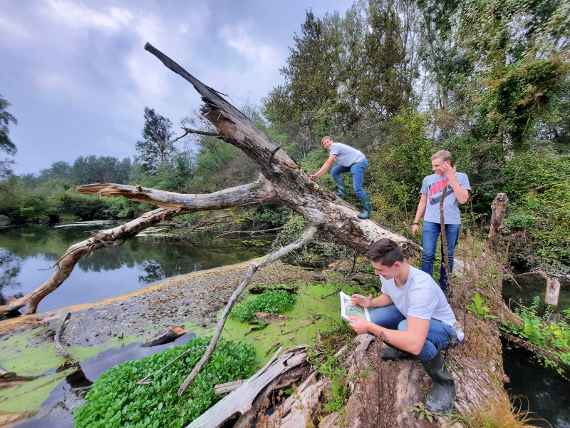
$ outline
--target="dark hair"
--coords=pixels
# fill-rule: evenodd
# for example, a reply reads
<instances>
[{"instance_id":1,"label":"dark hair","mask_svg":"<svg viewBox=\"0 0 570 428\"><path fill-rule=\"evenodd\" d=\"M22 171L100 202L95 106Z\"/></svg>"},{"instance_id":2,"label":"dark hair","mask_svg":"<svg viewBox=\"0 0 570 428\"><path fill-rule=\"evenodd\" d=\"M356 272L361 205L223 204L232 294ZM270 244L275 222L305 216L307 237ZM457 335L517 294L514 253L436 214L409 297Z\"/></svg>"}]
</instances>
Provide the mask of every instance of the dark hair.
<instances>
[{"instance_id":1,"label":"dark hair","mask_svg":"<svg viewBox=\"0 0 570 428\"><path fill-rule=\"evenodd\" d=\"M404 262L404 257L400 247L397 243L387 238L383 238L370 245L367 254L368 258L374 262L378 262L386 266L392 266L397 261Z\"/></svg>"}]
</instances>

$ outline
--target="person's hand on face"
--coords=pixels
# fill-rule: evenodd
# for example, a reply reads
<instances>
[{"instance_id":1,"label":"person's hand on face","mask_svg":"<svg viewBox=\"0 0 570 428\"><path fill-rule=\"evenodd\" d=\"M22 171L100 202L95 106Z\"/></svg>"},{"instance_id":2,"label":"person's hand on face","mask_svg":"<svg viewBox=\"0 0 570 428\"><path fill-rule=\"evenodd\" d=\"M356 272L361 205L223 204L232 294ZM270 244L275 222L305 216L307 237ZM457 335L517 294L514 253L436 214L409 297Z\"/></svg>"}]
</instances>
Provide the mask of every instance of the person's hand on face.
<instances>
[{"instance_id":1,"label":"person's hand on face","mask_svg":"<svg viewBox=\"0 0 570 428\"><path fill-rule=\"evenodd\" d=\"M441 170L443 174L446 178L451 179L455 177L456 170L454 166L453 165L452 167L450 163L446 161L441 166Z\"/></svg>"},{"instance_id":2,"label":"person's hand on face","mask_svg":"<svg viewBox=\"0 0 570 428\"><path fill-rule=\"evenodd\" d=\"M368 333L368 326L369 322L361 318L354 316L349 316L348 319L350 323L350 325L357 334L363 334Z\"/></svg>"}]
</instances>

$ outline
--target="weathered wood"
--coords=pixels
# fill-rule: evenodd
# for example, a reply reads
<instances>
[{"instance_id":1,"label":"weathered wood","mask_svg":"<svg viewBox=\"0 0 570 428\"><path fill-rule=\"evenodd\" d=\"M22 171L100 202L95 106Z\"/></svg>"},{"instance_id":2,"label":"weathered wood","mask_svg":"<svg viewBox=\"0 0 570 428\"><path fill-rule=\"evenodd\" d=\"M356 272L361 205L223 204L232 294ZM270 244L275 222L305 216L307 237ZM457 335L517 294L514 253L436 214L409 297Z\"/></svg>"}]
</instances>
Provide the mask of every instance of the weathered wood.
<instances>
[{"instance_id":1,"label":"weathered wood","mask_svg":"<svg viewBox=\"0 0 570 428\"><path fill-rule=\"evenodd\" d=\"M217 395L224 395L236 389L242 385L244 381L243 379L216 385L214 387L214 393Z\"/></svg>"},{"instance_id":2,"label":"weathered wood","mask_svg":"<svg viewBox=\"0 0 570 428\"><path fill-rule=\"evenodd\" d=\"M71 312L67 312L62 322L55 335L54 340L55 345L56 349L56 352L66 360L73 360L73 358L65 348L61 341L65 327L71 316Z\"/></svg>"},{"instance_id":3,"label":"weathered wood","mask_svg":"<svg viewBox=\"0 0 570 428\"><path fill-rule=\"evenodd\" d=\"M281 356L270 365L258 372L239 387L191 423L187 428L214 428L220 426L229 419L233 419L237 416L246 414L252 407L253 403L261 392L273 381L282 375L292 370L305 363L306 359L306 352L302 349L299 349L287 352Z\"/></svg>"},{"instance_id":4,"label":"weathered wood","mask_svg":"<svg viewBox=\"0 0 570 428\"><path fill-rule=\"evenodd\" d=\"M195 378L211 356L215 349L226 321L234 304L243 292L251 280L254 274L260 269L278 260L288 254L302 247L312 240L317 231L317 227L313 225L307 227L300 239L269 254L260 263L253 262L248 271L238 286L232 294L222 313L222 315L216 326L216 330L208 346L207 350L181 385L178 391L178 395L181 395Z\"/></svg>"},{"instance_id":5,"label":"weathered wood","mask_svg":"<svg viewBox=\"0 0 570 428\"><path fill-rule=\"evenodd\" d=\"M498 193L494 199L491 206L492 210L492 213L488 238L488 243L491 248L496 248L500 234L502 228L505 215L506 215L508 200L506 193Z\"/></svg>"},{"instance_id":6,"label":"weathered wood","mask_svg":"<svg viewBox=\"0 0 570 428\"><path fill-rule=\"evenodd\" d=\"M557 278L551 277L547 277L547 281L545 297L545 303L554 306L558 306L559 301L560 287L560 282Z\"/></svg>"},{"instance_id":7,"label":"weathered wood","mask_svg":"<svg viewBox=\"0 0 570 428\"><path fill-rule=\"evenodd\" d=\"M180 326L171 326L164 332L155 337L148 341L143 344L142 347L150 347L160 345L171 342L175 340L179 337L187 333L187 331L184 327Z\"/></svg>"}]
</instances>

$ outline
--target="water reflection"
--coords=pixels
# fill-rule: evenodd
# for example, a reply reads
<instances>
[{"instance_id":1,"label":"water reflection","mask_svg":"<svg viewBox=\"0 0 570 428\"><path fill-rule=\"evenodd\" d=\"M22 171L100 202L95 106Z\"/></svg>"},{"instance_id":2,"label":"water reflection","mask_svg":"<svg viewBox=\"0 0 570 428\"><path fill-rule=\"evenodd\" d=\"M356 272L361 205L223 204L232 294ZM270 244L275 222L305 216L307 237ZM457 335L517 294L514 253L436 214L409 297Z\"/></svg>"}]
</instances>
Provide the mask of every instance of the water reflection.
<instances>
[{"instance_id":1,"label":"water reflection","mask_svg":"<svg viewBox=\"0 0 570 428\"><path fill-rule=\"evenodd\" d=\"M243 247L239 240L215 239L211 236L203 235L188 241L137 238L126 241L120 246L103 248L80 260L66 282L40 304L39 310L43 311L76 303L91 302L128 292L151 283L171 276L247 260L265 253L266 247ZM0 294L7 296L32 291L52 274L54 264L69 246L90 236L95 230L63 229L56 229L44 227L30 227L26 228L0 230Z\"/></svg>"}]
</instances>

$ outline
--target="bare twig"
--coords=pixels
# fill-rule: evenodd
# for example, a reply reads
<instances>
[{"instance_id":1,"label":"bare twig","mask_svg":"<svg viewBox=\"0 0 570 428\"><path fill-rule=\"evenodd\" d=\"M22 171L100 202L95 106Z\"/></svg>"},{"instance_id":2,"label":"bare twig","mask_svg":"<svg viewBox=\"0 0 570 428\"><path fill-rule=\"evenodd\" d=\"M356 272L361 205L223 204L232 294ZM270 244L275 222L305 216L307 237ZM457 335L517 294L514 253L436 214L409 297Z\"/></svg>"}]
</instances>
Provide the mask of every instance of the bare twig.
<instances>
[{"instance_id":1,"label":"bare twig","mask_svg":"<svg viewBox=\"0 0 570 428\"><path fill-rule=\"evenodd\" d=\"M184 132L184 133L170 142L170 143L174 143L180 140L190 134L194 134L206 136L211 136L219 138L221 138L221 137L218 133L209 131L196 130L191 128L181 127Z\"/></svg>"},{"instance_id":2,"label":"bare twig","mask_svg":"<svg viewBox=\"0 0 570 428\"><path fill-rule=\"evenodd\" d=\"M225 307L221 317L217 324L215 333L206 351L200 360L194 367L192 371L186 378L178 390L178 395L182 395L193 381L203 367L209 360L215 349L226 321L233 306L245 289L251 280L254 274L260 269L272 263L293 251L299 249L312 240L317 230L317 225L308 226L300 239L274 252L269 254L258 264L252 263L247 273L233 293Z\"/></svg>"}]
</instances>

